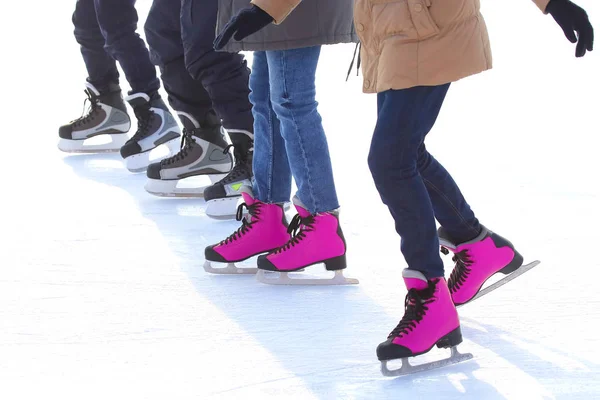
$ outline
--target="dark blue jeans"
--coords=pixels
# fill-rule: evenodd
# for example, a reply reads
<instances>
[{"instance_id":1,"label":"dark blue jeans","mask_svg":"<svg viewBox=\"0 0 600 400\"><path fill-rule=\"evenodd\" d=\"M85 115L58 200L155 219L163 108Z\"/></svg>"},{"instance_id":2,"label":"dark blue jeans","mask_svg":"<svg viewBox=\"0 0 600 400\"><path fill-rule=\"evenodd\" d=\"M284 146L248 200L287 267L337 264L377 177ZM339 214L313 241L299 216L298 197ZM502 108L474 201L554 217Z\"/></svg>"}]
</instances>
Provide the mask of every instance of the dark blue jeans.
<instances>
[{"instance_id":1,"label":"dark blue jeans","mask_svg":"<svg viewBox=\"0 0 600 400\"><path fill-rule=\"evenodd\" d=\"M478 235L481 229L479 222L451 176L444 168L426 149L424 142L426 136L434 125L450 85L446 84L441 86L417 87L401 90L389 90L378 94L378 118L371 145L368 161L375 184L383 202L387 205L395 221L396 230L401 238L401 249L409 268L421 271L429 278L444 276L444 268L439 252L439 242L436 229L435 218L441 224L452 238L458 243L470 240Z\"/></svg>"},{"instance_id":2,"label":"dark blue jeans","mask_svg":"<svg viewBox=\"0 0 600 400\"><path fill-rule=\"evenodd\" d=\"M156 69L150 60L148 50L144 42L136 32L138 20L138 16L135 7L135 0L78 0L73 17L75 38L81 47L81 51L88 73L88 81L98 88L104 88L110 83L118 83L119 75L115 60L119 62L131 87L133 93L143 92L149 94L159 91L160 83L156 74Z\"/></svg>"},{"instance_id":3,"label":"dark blue jeans","mask_svg":"<svg viewBox=\"0 0 600 400\"><path fill-rule=\"evenodd\" d=\"M232 129L240 129L252 132L253 124L251 105L248 99L249 90L248 83L250 72L242 55L233 53L217 52L213 49L219 0L154 0L145 25L146 38L149 45L152 62L159 66L164 87L169 96L169 101L174 110L188 112L200 119L213 108L221 119L225 128Z\"/></svg>"},{"instance_id":4,"label":"dark blue jeans","mask_svg":"<svg viewBox=\"0 0 600 400\"><path fill-rule=\"evenodd\" d=\"M292 175L298 188L297 196L311 213L330 211L339 207L334 181L328 146L320 115L317 109L315 78L320 52L320 46L280 51L255 52L250 80L251 95L255 124L255 152L253 161L254 179L254 194L260 201L272 203L290 201Z\"/></svg>"}]
</instances>

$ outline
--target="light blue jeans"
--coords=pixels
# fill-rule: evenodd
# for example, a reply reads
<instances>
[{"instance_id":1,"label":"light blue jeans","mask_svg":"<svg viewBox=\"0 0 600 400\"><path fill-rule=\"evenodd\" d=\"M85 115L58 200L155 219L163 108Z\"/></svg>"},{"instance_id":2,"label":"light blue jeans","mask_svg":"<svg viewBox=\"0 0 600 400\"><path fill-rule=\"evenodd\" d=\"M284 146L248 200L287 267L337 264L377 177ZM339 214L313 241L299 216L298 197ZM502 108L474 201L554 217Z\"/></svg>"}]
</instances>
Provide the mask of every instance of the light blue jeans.
<instances>
[{"instance_id":1,"label":"light blue jeans","mask_svg":"<svg viewBox=\"0 0 600 400\"><path fill-rule=\"evenodd\" d=\"M321 117L317 109L315 82L315 75L320 53L320 46L280 51L255 52L250 79L250 100L253 106L255 145L253 162L254 178L253 192L258 200L269 203L277 203L289 201L291 194L291 180L293 175L298 191L296 195L312 214L333 210L339 207L334 181L330 157Z\"/></svg>"}]
</instances>

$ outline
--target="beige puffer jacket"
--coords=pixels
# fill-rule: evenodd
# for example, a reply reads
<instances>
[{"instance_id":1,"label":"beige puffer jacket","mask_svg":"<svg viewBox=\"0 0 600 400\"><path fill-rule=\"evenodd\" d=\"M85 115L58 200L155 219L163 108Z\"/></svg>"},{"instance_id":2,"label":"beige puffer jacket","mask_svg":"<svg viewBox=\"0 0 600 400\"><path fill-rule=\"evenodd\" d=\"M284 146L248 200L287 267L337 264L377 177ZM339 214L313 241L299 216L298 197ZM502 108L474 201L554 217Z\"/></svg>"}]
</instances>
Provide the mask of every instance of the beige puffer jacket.
<instances>
[{"instance_id":1,"label":"beige puffer jacket","mask_svg":"<svg viewBox=\"0 0 600 400\"><path fill-rule=\"evenodd\" d=\"M356 30L361 41L362 70L364 77L363 92L374 93L394 89L402 89L418 86L429 86L445 84L489 69L493 66L489 39L485 22L480 12L480 0L355 0L354 17ZM280 23L299 4L301 0L253 0L252 2L274 17L276 23ZM550 0L532 0L544 12Z\"/></svg>"}]
</instances>

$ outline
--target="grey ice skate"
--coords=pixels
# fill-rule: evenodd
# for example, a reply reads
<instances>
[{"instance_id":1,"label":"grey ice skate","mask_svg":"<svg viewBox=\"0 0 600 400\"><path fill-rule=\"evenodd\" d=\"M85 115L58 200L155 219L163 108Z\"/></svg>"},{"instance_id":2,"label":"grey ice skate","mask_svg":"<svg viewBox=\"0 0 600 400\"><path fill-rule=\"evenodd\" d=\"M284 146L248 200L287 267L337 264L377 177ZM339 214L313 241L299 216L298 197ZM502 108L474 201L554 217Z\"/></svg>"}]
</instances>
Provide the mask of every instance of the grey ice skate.
<instances>
[{"instance_id":1,"label":"grey ice skate","mask_svg":"<svg viewBox=\"0 0 600 400\"><path fill-rule=\"evenodd\" d=\"M253 162L253 136L250 132L239 130L227 130L230 137L237 135L236 141L237 145L230 145L233 149L235 164L230 173L223 179L206 188L204 192L204 197L207 203L206 211L206 215L215 219L235 219L237 210L238 203L241 199L241 191L242 187L252 185L251 181L253 176L252 164Z\"/></svg>"},{"instance_id":2,"label":"grey ice skate","mask_svg":"<svg viewBox=\"0 0 600 400\"><path fill-rule=\"evenodd\" d=\"M202 176L208 176L213 183L223 178L232 169L232 158L227 149L228 145L223 136L221 124L215 115L211 114L207 120L201 125L196 118L186 113L177 112L184 127L180 151L173 156L149 165L147 172L148 179L145 188L149 193L163 197L203 197L206 185L202 185L178 187L179 183L187 178Z\"/></svg>"},{"instance_id":3,"label":"grey ice skate","mask_svg":"<svg viewBox=\"0 0 600 400\"><path fill-rule=\"evenodd\" d=\"M59 139L58 147L61 151L72 153L88 153L117 152L127 141L127 133L132 125L122 96L120 87L116 84L111 84L101 92L90 83L86 81L86 92L90 105L87 114L59 128ZM109 143L90 144L88 139L101 135L110 138Z\"/></svg>"},{"instance_id":4,"label":"grey ice skate","mask_svg":"<svg viewBox=\"0 0 600 400\"><path fill-rule=\"evenodd\" d=\"M121 155L125 160L127 169L132 172L141 172L145 171L151 161L151 155L154 149L164 145L168 150L167 154L160 158L164 158L176 154L179 149L179 140L181 133L179 126L162 99L157 95L153 96L152 98L145 93L137 93L127 97L126 99L133 109L138 121L138 127L137 131L120 150Z\"/></svg>"}]
</instances>

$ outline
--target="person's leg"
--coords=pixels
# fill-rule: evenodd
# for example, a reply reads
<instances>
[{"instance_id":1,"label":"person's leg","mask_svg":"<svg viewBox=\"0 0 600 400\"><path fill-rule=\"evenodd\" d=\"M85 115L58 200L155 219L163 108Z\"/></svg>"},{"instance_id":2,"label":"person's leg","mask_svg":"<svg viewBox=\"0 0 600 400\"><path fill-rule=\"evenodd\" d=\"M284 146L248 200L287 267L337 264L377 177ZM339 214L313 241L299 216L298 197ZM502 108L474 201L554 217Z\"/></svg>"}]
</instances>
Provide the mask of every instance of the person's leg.
<instances>
[{"instance_id":1,"label":"person's leg","mask_svg":"<svg viewBox=\"0 0 600 400\"><path fill-rule=\"evenodd\" d=\"M281 134L279 121L273 110L270 95L269 70L266 52L254 52L253 66L250 78L250 100L253 106L255 140L255 154L253 162L254 178L253 193L258 200L268 203L282 203L290 200L291 190L291 181L292 177L285 147L285 143Z\"/></svg>"},{"instance_id":2,"label":"person's leg","mask_svg":"<svg viewBox=\"0 0 600 400\"><path fill-rule=\"evenodd\" d=\"M171 107L178 112L183 112L192 116L202 124L207 119L213 119L207 114L213 114L211 99L200 81L193 79L185 67L184 54L184 47L181 36L181 0L154 0L145 24L145 34L150 50L150 59L161 70L161 78Z\"/></svg>"},{"instance_id":3,"label":"person's leg","mask_svg":"<svg viewBox=\"0 0 600 400\"><path fill-rule=\"evenodd\" d=\"M150 96L159 91L160 83L156 75L156 69L150 61L148 50L144 42L137 33L138 14L135 8L135 0L94 0L98 23L105 40L105 49L111 56L119 62L132 89L131 93L145 93Z\"/></svg>"},{"instance_id":4,"label":"person's leg","mask_svg":"<svg viewBox=\"0 0 600 400\"><path fill-rule=\"evenodd\" d=\"M75 37L81 48L81 52L88 74L88 82L92 84L97 90L104 92L111 83L118 84L119 79L119 75L116 62L104 49L105 39L100 30L98 23L94 4L94 0L77 0L76 7L72 19L75 28L74 33Z\"/></svg>"},{"instance_id":5,"label":"person's leg","mask_svg":"<svg viewBox=\"0 0 600 400\"><path fill-rule=\"evenodd\" d=\"M444 267L439 252L439 240L437 234L432 202L424 182L419 173L417 163L419 151L439 112L449 87L449 84L435 87L417 87L401 90L389 90L378 94L378 118L371 145L368 162L376 186L383 201L388 207L395 221L396 230L401 238L401 249L409 268L420 271L429 279L444 276Z\"/></svg>"},{"instance_id":6,"label":"person's leg","mask_svg":"<svg viewBox=\"0 0 600 400\"><path fill-rule=\"evenodd\" d=\"M215 110L223 122L223 126L229 133L233 144L243 147L244 153L251 148L253 121L251 105L248 99L249 89L248 84L250 72L242 55L233 53L221 52L215 52L213 45L214 41L218 8L218 0L198 1L182 0L181 25L185 54L185 62L187 70L193 78L201 81L210 96Z\"/></svg>"},{"instance_id":7,"label":"person's leg","mask_svg":"<svg viewBox=\"0 0 600 400\"><path fill-rule=\"evenodd\" d=\"M240 189L244 202L242 206L248 209L248 215L242 222L242 227L226 239L205 249L205 271L215 273L256 273L256 268L238 268L230 264L264 253L270 252L287 243L290 237L282 202L289 200L291 189L291 174L285 150L285 146L279 130L279 123L273 112L270 101L269 70L265 52L255 52L252 71L250 78L250 99L253 105L255 140L254 173L255 181L251 190L245 184ZM214 268L211 262L228 263L227 267L223 269ZM242 220L242 214L238 211L237 219Z\"/></svg>"},{"instance_id":8,"label":"person's leg","mask_svg":"<svg viewBox=\"0 0 600 400\"><path fill-rule=\"evenodd\" d=\"M285 145L292 173L298 188L297 196L311 214L326 212L339 208L327 142L320 115L317 109L315 78L320 52L320 46L290 50L267 52L271 99L274 110L281 124L281 133L285 141Z\"/></svg>"},{"instance_id":9,"label":"person's leg","mask_svg":"<svg viewBox=\"0 0 600 400\"><path fill-rule=\"evenodd\" d=\"M426 149L423 143L418 152L417 168L429 194L433 207L436 219L455 243L462 243L470 240L476 237L481 233L482 227L461 192L458 186L448 172ZM430 120L432 124L435 122Z\"/></svg>"},{"instance_id":10,"label":"person's leg","mask_svg":"<svg viewBox=\"0 0 600 400\"><path fill-rule=\"evenodd\" d=\"M259 270L286 272L295 271L322 263L328 271L339 271L346 268L346 245L340 224L338 211L339 205L336 193L327 142L320 115L317 110L315 78L320 52L320 46L281 51L267 51L267 59L269 74L270 98L276 115L280 122L280 131L284 140L290 167L299 192L292 199L298 213L290 224L290 231L295 233L288 243L275 251L259 257L257 261ZM336 272L334 279L325 279L320 282L310 279L300 279L291 283L352 284L357 280L346 280L340 272ZM261 272L258 276L261 281L267 283L284 284L289 281L281 273L279 279L269 279ZM273 169L275 187L278 181L277 170Z\"/></svg>"}]
</instances>

